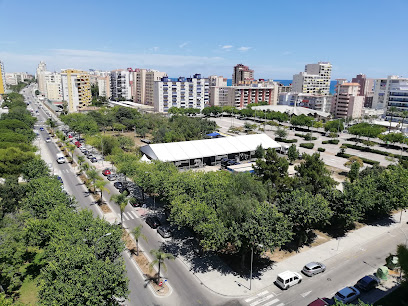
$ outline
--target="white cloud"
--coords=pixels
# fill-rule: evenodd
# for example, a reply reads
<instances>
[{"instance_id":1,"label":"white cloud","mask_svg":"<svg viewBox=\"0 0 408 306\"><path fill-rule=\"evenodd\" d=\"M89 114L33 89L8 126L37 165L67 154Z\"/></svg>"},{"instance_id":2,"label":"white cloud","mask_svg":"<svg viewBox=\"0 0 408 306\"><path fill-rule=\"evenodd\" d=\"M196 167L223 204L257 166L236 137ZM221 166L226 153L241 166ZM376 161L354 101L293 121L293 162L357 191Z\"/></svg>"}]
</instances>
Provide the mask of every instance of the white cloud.
<instances>
[{"instance_id":1,"label":"white cloud","mask_svg":"<svg viewBox=\"0 0 408 306\"><path fill-rule=\"evenodd\" d=\"M181 44L180 43L179 48L183 48L188 45L188 42L185 42Z\"/></svg>"},{"instance_id":2,"label":"white cloud","mask_svg":"<svg viewBox=\"0 0 408 306\"><path fill-rule=\"evenodd\" d=\"M238 51L245 52L253 48L251 47L247 47L241 46L243 47L239 47L238 50Z\"/></svg>"},{"instance_id":3,"label":"white cloud","mask_svg":"<svg viewBox=\"0 0 408 306\"><path fill-rule=\"evenodd\" d=\"M221 49L226 50L228 51L232 49L234 47L231 45L225 45L221 46Z\"/></svg>"}]
</instances>

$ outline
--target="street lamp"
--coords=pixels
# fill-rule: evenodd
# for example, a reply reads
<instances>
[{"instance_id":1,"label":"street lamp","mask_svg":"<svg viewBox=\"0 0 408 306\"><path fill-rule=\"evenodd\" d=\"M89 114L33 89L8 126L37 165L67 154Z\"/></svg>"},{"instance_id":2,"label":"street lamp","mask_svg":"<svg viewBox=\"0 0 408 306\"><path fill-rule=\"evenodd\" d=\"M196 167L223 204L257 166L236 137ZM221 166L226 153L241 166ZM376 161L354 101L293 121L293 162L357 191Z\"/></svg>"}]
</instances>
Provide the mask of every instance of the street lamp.
<instances>
[{"instance_id":1,"label":"street lamp","mask_svg":"<svg viewBox=\"0 0 408 306\"><path fill-rule=\"evenodd\" d=\"M107 233L102 236L98 238L94 244L95 254L96 259L97 257L97 244L99 241L99 240L103 238L111 235L112 233L110 232L108 233Z\"/></svg>"}]
</instances>

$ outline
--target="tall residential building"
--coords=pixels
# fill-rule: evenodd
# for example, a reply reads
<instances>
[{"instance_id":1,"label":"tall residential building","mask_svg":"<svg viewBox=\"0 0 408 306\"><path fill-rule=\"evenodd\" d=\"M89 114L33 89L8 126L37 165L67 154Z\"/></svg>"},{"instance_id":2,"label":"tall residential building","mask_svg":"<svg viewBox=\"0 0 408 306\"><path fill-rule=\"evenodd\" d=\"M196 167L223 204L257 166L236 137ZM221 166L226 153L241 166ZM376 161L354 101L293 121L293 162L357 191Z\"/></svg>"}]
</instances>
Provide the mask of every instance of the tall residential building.
<instances>
[{"instance_id":1,"label":"tall residential building","mask_svg":"<svg viewBox=\"0 0 408 306\"><path fill-rule=\"evenodd\" d=\"M292 92L299 93L315 94L330 95L330 80L331 76L332 66L329 62L320 62L316 64L307 64L305 67L305 71L300 73L293 76Z\"/></svg>"},{"instance_id":2,"label":"tall residential building","mask_svg":"<svg viewBox=\"0 0 408 306\"><path fill-rule=\"evenodd\" d=\"M392 114L393 121L402 121L401 112L408 111L408 78L404 78L396 76L388 76L388 78L379 84L383 85L385 82L384 102L386 109L386 118L387 120L391 119L390 108L395 107L397 111ZM405 123L408 121L405 117Z\"/></svg>"},{"instance_id":3,"label":"tall residential building","mask_svg":"<svg viewBox=\"0 0 408 306\"><path fill-rule=\"evenodd\" d=\"M5 76L4 65L2 61L0 61L0 94L4 94L5 92L5 86L6 82L4 81L6 81Z\"/></svg>"},{"instance_id":4,"label":"tall residential building","mask_svg":"<svg viewBox=\"0 0 408 306\"><path fill-rule=\"evenodd\" d=\"M111 97L114 100L131 100L132 98L131 83L131 74L132 73L127 70L123 69L116 69L118 70L113 70L110 75Z\"/></svg>"},{"instance_id":5,"label":"tall residential building","mask_svg":"<svg viewBox=\"0 0 408 306\"><path fill-rule=\"evenodd\" d=\"M63 100L68 101L68 112L76 112L80 111L91 103L92 99L90 86L89 75L87 72L78 70L70 69L62 71L61 76L62 82L63 96Z\"/></svg>"},{"instance_id":6,"label":"tall residential building","mask_svg":"<svg viewBox=\"0 0 408 306\"><path fill-rule=\"evenodd\" d=\"M49 100L56 101L61 101L63 100L63 96L62 83L61 74L56 72L48 72L48 71L44 73L45 84L46 90L46 96Z\"/></svg>"},{"instance_id":7,"label":"tall residential building","mask_svg":"<svg viewBox=\"0 0 408 306\"><path fill-rule=\"evenodd\" d=\"M38 85L38 90L39 90L41 94L46 94L45 74L46 70L46 63L41 61L38 66L36 70L36 77Z\"/></svg>"},{"instance_id":8,"label":"tall residential building","mask_svg":"<svg viewBox=\"0 0 408 306\"><path fill-rule=\"evenodd\" d=\"M356 83L351 83L343 82L337 85L337 89L332 99L331 112L335 118L359 118L362 116L362 112L364 100L364 96L359 96L360 90L360 84Z\"/></svg>"},{"instance_id":9,"label":"tall residential building","mask_svg":"<svg viewBox=\"0 0 408 306\"><path fill-rule=\"evenodd\" d=\"M364 96L364 107L371 108L372 106L373 97L374 93L374 79L367 78L364 74L358 74L354 79L353 77L351 83L356 83L360 84L360 90L359 94L360 96Z\"/></svg>"},{"instance_id":10,"label":"tall residential building","mask_svg":"<svg viewBox=\"0 0 408 306\"><path fill-rule=\"evenodd\" d=\"M242 81L249 80L253 80L254 78L254 70L249 69L249 67L242 64L239 64L234 67L232 78L232 85L237 85Z\"/></svg>"},{"instance_id":11,"label":"tall residential building","mask_svg":"<svg viewBox=\"0 0 408 306\"><path fill-rule=\"evenodd\" d=\"M110 84L110 75L105 75L107 76L99 76L97 80L98 88L98 95L109 99L110 95L111 97Z\"/></svg>"},{"instance_id":12,"label":"tall residential building","mask_svg":"<svg viewBox=\"0 0 408 306\"><path fill-rule=\"evenodd\" d=\"M168 76L165 72L161 72L156 70L144 69L136 69L132 71L133 77L132 91L133 93L133 102L146 105L154 105L154 82L159 81L164 77Z\"/></svg>"},{"instance_id":13,"label":"tall residential building","mask_svg":"<svg viewBox=\"0 0 408 306\"><path fill-rule=\"evenodd\" d=\"M178 77L177 81L172 81L167 77L163 77L160 81L156 81L154 85L154 110L157 112L167 112L169 108L173 107L184 108L198 108L202 110L206 105L209 105L209 80L206 78L202 78L200 74L196 74L191 78Z\"/></svg>"},{"instance_id":14,"label":"tall residential building","mask_svg":"<svg viewBox=\"0 0 408 306\"><path fill-rule=\"evenodd\" d=\"M208 77L210 86L227 86L227 78L225 78L222 76L221 76L212 75Z\"/></svg>"}]
</instances>

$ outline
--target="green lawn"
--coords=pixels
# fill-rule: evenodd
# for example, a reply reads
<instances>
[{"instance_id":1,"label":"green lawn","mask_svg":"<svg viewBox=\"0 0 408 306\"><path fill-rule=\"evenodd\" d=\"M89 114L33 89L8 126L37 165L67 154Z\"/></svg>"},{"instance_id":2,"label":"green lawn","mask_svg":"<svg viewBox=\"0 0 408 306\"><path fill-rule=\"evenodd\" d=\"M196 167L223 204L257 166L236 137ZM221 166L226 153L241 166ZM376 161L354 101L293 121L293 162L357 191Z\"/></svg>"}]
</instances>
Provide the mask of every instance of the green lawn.
<instances>
[{"instance_id":1,"label":"green lawn","mask_svg":"<svg viewBox=\"0 0 408 306\"><path fill-rule=\"evenodd\" d=\"M24 304L30 305L34 305L38 302L37 297L38 287L37 289L36 283L36 279L33 279L29 276L25 278L23 283L19 291L20 295L19 301Z\"/></svg>"},{"instance_id":2,"label":"green lawn","mask_svg":"<svg viewBox=\"0 0 408 306\"><path fill-rule=\"evenodd\" d=\"M375 303L374 305L379 306L408 306L408 286L401 286L380 300Z\"/></svg>"}]
</instances>

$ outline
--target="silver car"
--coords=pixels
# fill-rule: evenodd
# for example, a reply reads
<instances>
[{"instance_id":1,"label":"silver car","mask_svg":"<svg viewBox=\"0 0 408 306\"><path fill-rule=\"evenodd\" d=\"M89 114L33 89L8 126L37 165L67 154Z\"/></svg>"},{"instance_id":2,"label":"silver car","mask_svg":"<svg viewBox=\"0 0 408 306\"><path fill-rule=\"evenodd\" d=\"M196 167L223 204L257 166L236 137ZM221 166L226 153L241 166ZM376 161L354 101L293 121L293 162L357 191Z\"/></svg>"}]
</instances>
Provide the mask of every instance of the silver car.
<instances>
[{"instance_id":1,"label":"silver car","mask_svg":"<svg viewBox=\"0 0 408 306\"><path fill-rule=\"evenodd\" d=\"M171 231L170 227L166 226L161 226L157 228L157 232L164 238L170 238L171 236Z\"/></svg>"},{"instance_id":2,"label":"silver car","mask_svg":"<svg viewBox=\"0 0 408 306\"><path fill-rule=\"evenodd\" d=\"M305 275L310 276L312 276L323 272L326 270L326 266L324 264L317 262L310 262L303 267L302 271Z\"/></svg>"}]
</instances>

